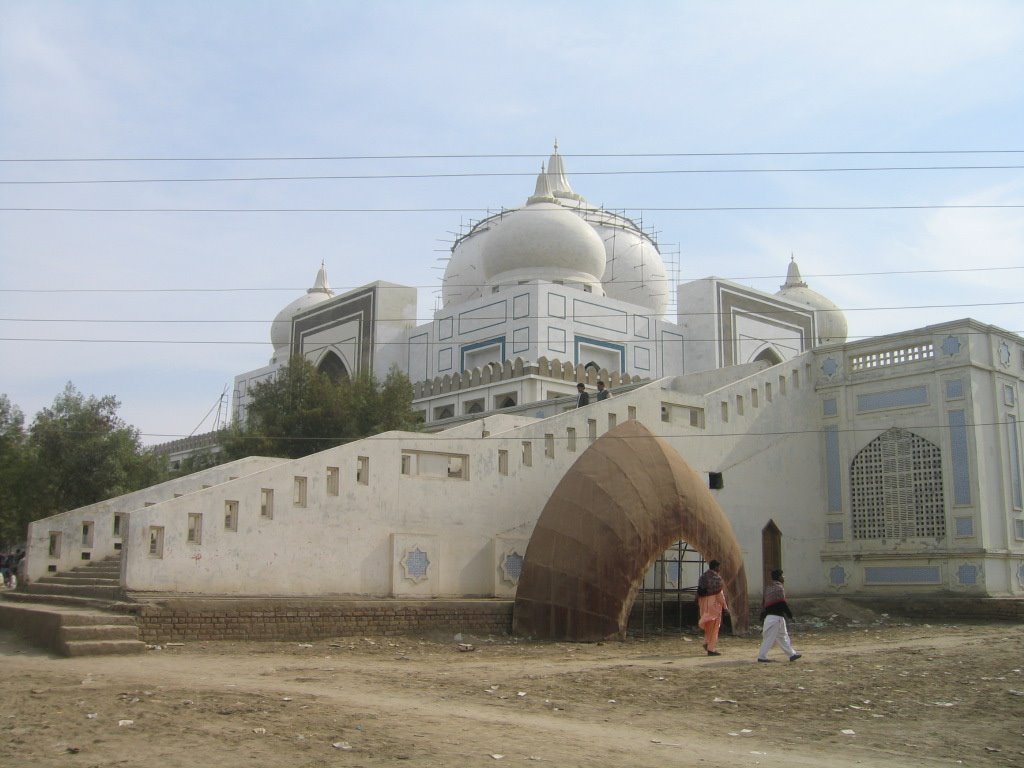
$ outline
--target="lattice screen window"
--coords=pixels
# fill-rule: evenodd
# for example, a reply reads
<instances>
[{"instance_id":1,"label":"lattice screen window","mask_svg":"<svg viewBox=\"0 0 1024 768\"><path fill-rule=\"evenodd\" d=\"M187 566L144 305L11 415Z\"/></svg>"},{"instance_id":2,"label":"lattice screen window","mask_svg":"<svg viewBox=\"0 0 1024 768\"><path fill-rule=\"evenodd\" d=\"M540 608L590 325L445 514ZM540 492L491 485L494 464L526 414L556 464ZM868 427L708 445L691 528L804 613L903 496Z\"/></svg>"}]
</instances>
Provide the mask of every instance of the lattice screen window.
<instances>
[{"instance_id":1,"label":"lattice screen window","mask_svg":"<svg viewBox=\"0 0 1024 768\"><path fill-rule=\"evenodd\" d=\"M941 450L936 445L902 428L891 428L870 443L858 453L850 467L852 534L854 539L900 539L918 537L939 537L945 535L945 508L943 493Z\"/></svg>"}]
</instances>

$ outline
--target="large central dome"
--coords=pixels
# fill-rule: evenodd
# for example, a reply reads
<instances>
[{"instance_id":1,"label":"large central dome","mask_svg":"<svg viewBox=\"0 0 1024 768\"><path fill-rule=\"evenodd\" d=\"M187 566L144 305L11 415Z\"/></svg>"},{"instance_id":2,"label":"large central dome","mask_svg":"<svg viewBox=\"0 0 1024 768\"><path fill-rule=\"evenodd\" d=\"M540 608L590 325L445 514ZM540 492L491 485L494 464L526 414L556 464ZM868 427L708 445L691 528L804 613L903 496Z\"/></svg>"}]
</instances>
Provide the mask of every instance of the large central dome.
<instances>
[{"instance_id":1,"label":"large central dome","mask_svg":"<svg viewBox=\"0 0 1024 768\"><path fill-rule=\"evenodd\" d=\"M655 241L628 217L590 204L570 187L557 146L538 176L535 190L525 206L495 214L477 223L454 243L442 285L442 297L445 307L481 298L496 284L494 278L500 276L499 282L534 279L559 280L589 284L595 293L643 307L655 315L665 314L671 289L665 266ZM569 214L564 219L574 218L597 237L603 252L603 266L595 267L590 254L594 240L581 234L583 230L571 229L552 214L559 211ZM559 274L571 266L573 274L569 279ZM526 239L521 245L511 242L520 237ZM504 242L491 245L495 237ZM549 234L554 240L544 242Z\"/></svg>"},{"instance_id":2,"label":"large central dome","mask_svg":"<svg viewBox=\"0 0 1024 768\"><path fill-rule=\"evenodd\" d=\"M491 233L483 247L481 264L484 281L489 285L525 279L540 279L579 282L591 285L598 284L606 266L604 244L593 228L568 209L551 202L535 202L504 216Z\"/></svg>"}]
</instances>

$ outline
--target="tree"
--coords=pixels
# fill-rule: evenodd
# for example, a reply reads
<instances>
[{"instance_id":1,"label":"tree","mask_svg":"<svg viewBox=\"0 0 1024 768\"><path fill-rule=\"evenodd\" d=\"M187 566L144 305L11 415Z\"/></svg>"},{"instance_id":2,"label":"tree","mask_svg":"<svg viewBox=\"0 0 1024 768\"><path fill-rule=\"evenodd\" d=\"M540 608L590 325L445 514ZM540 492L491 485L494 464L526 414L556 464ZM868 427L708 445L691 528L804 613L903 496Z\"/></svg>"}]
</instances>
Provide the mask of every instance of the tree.
<instances>
[{"instance_id":1,"label":"tree","mask_svg":"<svg viewBox=\"0 0 1024 768\"><path fill-rule=\"evenodd\" d=\"M302 358L296 357L278 371L274 379L256 385L247 412L245 423L232 428L224 438L225 453L232 459L252 455L264 455L297 458L327 449L352 440L390 430L417 428L417 420L411 409L412 387L408 378L394 367L381 385L370 372L336 382Z\"/></svg>"},{"instance_id":2,"label":"tree","mask_svg":"<svg viewBox=\"0 0 1024 768\"><path fill-rule=\"evenodd\" d=\"M124 422L117 414L119 402L114 396L84 396L69 382L51 406L38 413L29 431L29 444L39 468L36 500L45 508L44 515L72 509L126 493L159 482L164 476L161 459L142 449L138 431Z\"/></svg>"},{"instance_id":3,"label":"tree","mask_svg":"<svg viewBox=\"0 0 1024 768\"><path fill-rule=\"evenodd\" d=\"M24 540L26 526L30 520L27 493L32 466L30 451L24 426L24 415L18 407L12 404L6 395L0 395L0 544L5 550Z\"/></svg>"}]
</instances>

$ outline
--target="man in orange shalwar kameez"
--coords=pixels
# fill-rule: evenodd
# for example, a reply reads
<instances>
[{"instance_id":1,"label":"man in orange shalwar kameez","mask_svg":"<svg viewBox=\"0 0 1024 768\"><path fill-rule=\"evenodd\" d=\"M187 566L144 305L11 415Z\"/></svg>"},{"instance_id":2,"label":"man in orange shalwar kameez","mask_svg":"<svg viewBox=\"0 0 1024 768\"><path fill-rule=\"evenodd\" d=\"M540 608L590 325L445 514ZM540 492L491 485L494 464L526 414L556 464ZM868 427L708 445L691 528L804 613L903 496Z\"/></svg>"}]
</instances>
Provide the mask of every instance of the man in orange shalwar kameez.
<instances>
[{"instance_id":1,"label":"man in orange shalwar kameez","mask_svg":"<svg viewBox=\"0 0 1024 768\"><path fill-rule=\"evenodd\" d=\"M719 573L720 564L719 560L710 560L709 569L699 578L697 591L700 616L698 624L703 630L705 637L704 647L708 656L718 656L717 643L722 621L723 611L729 611L724 592L724 582Z\"/></svg>"}]
</instances>

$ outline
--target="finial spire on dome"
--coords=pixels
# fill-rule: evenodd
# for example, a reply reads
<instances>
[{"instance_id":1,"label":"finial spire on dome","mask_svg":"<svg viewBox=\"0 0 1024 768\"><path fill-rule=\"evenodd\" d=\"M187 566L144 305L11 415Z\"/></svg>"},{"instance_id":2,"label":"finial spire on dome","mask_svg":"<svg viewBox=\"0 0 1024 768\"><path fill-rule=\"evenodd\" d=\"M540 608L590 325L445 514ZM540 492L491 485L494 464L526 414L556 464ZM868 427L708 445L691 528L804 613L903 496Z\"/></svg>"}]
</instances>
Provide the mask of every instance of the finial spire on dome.
<instances>
[{"instance_id":1,"label":"finial spire on dome","mask_svg":"<svg viewBox=\"0 0 1024 768\"><path fill-rule=\"evenodd\" d=\"M537 178L534 194L529 198L528 203L544 200L552 200L554 196L554 192L551 187L549 176L546 172L544 163L542 161L540 173Z\"/></svg>"},{"instance_id":2,"label":"finial spire on dome","mask_svg":"<svg viewBox=\"0 0 1024 768\"><path fill-rule=\"evenodd\" d=\"M802 279L798 266L792 253L791 254L791 261L788 266L786 282L780 286L781 289L802 287L806 289L807 285Z\"/></svg>"},{"instance_id":3,"label":"finial spire on dome","mask_svg":"<svg viewBox=\"0 0 1024 768\"><path fill-rule=\"evenodd\" d=\"M329 285L326 272L325 262L322 260L321 266L317 274L313 287L307 289L307 293L324 293L332 297L335 294Z\"/></svg>"}]
</instances>

